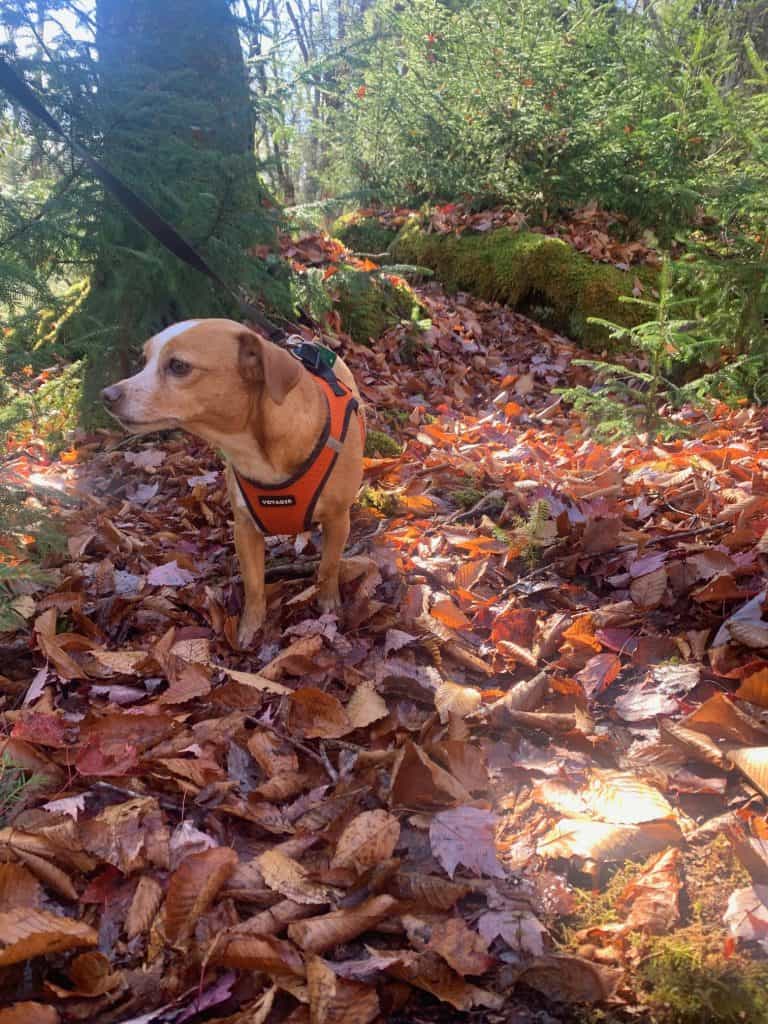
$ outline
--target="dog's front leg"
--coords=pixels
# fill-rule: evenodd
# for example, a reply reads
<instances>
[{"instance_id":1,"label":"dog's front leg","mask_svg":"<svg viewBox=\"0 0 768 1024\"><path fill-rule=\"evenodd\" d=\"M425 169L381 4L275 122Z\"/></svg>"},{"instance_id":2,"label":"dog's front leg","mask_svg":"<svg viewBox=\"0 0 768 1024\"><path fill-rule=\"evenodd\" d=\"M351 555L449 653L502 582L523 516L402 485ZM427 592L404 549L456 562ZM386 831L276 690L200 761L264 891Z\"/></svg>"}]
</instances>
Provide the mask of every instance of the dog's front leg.
<instances>
[{"instance_id":1,"label":"dog's front leg","mask_svg":"<svg viewBox=\"0 0 768 1024\"><path fill-rule=\"evenodd\" d=\"M340 560L350 532L350 518L348 509L339 515L325 519L321 523L323 531L323 544L321 560L318 573L318 602L322 612L337 611L341 606L339 587L339 570Z\"/></svg>"},{"instance_id":2,"label":"dog's front leg","mask_svg":"<svg viewBox=\"0 0 768 1024\"><path fill-rule=\"evenodd\" d=\"M264 578L265 562L265 546L264 537L254 524L246 511L235 508L234 517L234 534L235 546L241 569L244 592L244 607L238 630L238 641L240 648L247 648L263 625L266 613L265 582Z\"/></svg>"}]
</instances>

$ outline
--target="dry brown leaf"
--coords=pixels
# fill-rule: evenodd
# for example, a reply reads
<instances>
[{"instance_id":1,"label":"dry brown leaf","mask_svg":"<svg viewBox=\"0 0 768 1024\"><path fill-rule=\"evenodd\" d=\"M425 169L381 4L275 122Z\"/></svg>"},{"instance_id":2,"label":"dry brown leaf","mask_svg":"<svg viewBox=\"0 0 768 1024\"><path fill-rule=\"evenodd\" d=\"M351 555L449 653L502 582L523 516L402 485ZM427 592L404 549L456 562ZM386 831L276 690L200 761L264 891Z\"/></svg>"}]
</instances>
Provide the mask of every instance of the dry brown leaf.
<instances>
[{"instance_id":1,"label":"dry brown leaf","mask_svg":"<svg viewBox=\"0 0 768 1024\"><path fill-rule=\"evenodd\" d=\"M478 934L468 927L461 917L451 917L444 924L434 927L427 947L438 953L455 970L462 975L482 975L496 962L488 953L488 942Z\"/></svg>"},{"instance_id":2,"label":"dry brown leaf","mask_svg":"<svg viewBox=\"0 0 768 1024\"><path fill-rule=\"evenodd\" d=\"M681 887L680 867L681 855L679 849L671 848L654 857L624 889L619 898L619 910L627 915L624 925L628 930L639 930L657 935L668 934L679 919L679 895Z\"/></svg>"},{"instance_id":3,"label":"dry brown leaf","mask_svg":"<svg viewBox=\"0 0 768 1024\"><path fill-rule=\"evenodd\" d=\"M304 772L284 772L268 780L255 788L252 793L265 801L273 803L281 803L300 794L311 787L315 780L313 776Z\"/></svg>"},{"instance_id":4,"label":"dry brown leaf","mask_svg":"<svg viewBox=\"0 0 768 1024\"><path fill-rule=\"evenodd\" d=\"M291 689L261 674L236 670L209 662L210 667L223 672L230 678L239 684L250 687L258 691L281 695L293 693Z\"/></svg>"},{"instance_id":5,"label":"dry brown leaf","mask_svg":"<svg viewBox=\"0 0 768 1024\"><path fill-rule=\"evenodd\" d=\"M764 796L768 796L768 746L748 748L740 748L728 751L727 757L755 786Z\"/></svg>"},{"instance_id":6,"label":"dry brown leaf","mask_svg":"<svg viewBox=\"0 0 768 1024\"><path fill-rule=\"evenodd\" d=\"M339 839L331 864L335 868L353 868L359 873L388 859L392 856L400 836L400 824L394 816L383 810L375 810L361 813L346 827Z\"/></svg>"},{"instance_id":7,"label":"dry brown leaf","mask_svg":"<svg viewBox=\"0 0 768 1024\"><path fill-rule=\"evenodd\" d=\"M763 649L768 647L768 623L761 622L734 620L728 624L729 633L734 640L752 649Z\"/></svg>"},{"instance_id":8,"label":"dry brown leaf","mask_svg":"<svg viewBox=\"0 0 768 1024\"><path fill-rule=\"evenodd\" d=\"M86 664L90 675L96 677L116 675L136 675L140 666L147 661L147 651L132 651L128 650L116 651L100 650L96 649L88 652Z\"/></svg>"},{"instance_id":9,"label":"dry brown leaf","mask_svg":"<svg viewBox=\"0 0 768 1024\"><path fill-rule=\"evenodd\" d=\"M115 866L125 874L144 869L149 865L167 869L169 862L169 833L157 801L150 797L141 797L119 804L110 805L94 818L79 822L83 845L90 853Z\"/></svg>"},{"instance_id":10,"label":"dry brown leaf","mask_svg":"<svg viewBox=\"0 0 768 1024\"><path fill-rule=\"evenodd\" d=\"M286 773L297 773L299 768L299 761L295 750L287 741L276 736L273 732L266 730L256 730L250 734L247 744L249 752L266 776L270 778Z\"/></svg>"},{"instance_id":11,"label":"dry brown leaf","mask_svg":"<svg viewBox=\"0 0 768 1024\"><path fill-rule=\"evenodd\" d=\"M549 675L545 672L540 672L529 679L519 683L512 687L504 697L501 702L507 710L529 712L534 711L539 707L548 691L550 686Z\"/></svg>"},{"instance_id":12,"label":"dry brown leaf","mask_svg":"<svg viewBox=\"0 0 768 1024\"><path fill-rule=\"evenodd\" d=\"M442 957L430 950L420 954L405 951L397 951L400 956L399 961L387 968L387 973L426 991L460 1011L468 1011L478 1006L500 1009L504 1002L503 997L494 993L468 983L449 967Z\"/></svg>"},{"instance_id":13,"label":"dry brown leaf","mask_svg":"<svg viewBox=\"0 0 768 1024\"><path fill-rule=\"evenodd\" d=\"M739 699L755 704L761 707L768 707L768 669L764 668L755 672L743 679L739 688L734 696Z\"/></svg>"},{"instance_id":14,"label":"dry brown leaf","mask_svg":"<svg viewBox=\"0 0 768 1024\"><path fill-rule=\"evenodd\" d=\"M41 896L41 888L39 882L24 866L17 863L0 863L0 913L19 907L38 907Z\"/></svg>"},{"instance_id":15,"label":"dry brown leaf","mask_svg":"<svg viewBox=\"0 0 768 1024\"><path fill-rule=\"evenodd\" d=\"M259 971L273 975L285 972L301 978L305 973L304 963L299 952L293 944L268 935L261 936L243 935L232 929L221 934L212 946L211 963L236 969Z\"/></svg>"},{"instance_id":16,"label":"dry brown leaf","mask_svg":"<svg viewBox=\"0 0 768 1024\"><path fill-rule=\"evenodd\" d=\"M703 761L719 768L725 767L725 756L714 741L704 734L688 728L669 719L663 719L658 722L661 737L671 740L674 745L683 751L689 758Z\"/></svg>"},{"instance_id":17,"label":"dry brown leaf","mask_svg":"<svg viewBox=\"0 0 768 1024\"><path fill-rule=\"evenodd\" d=\"M658 607L665 595L668 582L667 570L662 566L654 571L633 579L630 585L630 596L634 604L644 609L652 609Z\"/></svg>"},{"instance_id":18,"label":"dry brown leaf","mask_svg":"<svg viewBox=\"0 0 768 1024\"><path fill-rule=\"evenodd\" d=\"M170 654L177 656L183 660L188 662L204 664L208 664L210 660L210 650L211 644L209 639L202 637L197 637L193 638L176 640L170 649Z\"/></svg>"},{"instance_id":19,"label":"dry brown leaf","mask_svg":"<svg viewBox=\"0 0 768 1024\"><path fill-rule=\"evenodd\" d=\"M20 1002L0 1010L0 1024L59 1024L60 1018L58 1011L52 1006L34 1002Z\"/></svg>"},{"instance_id":20,"label":"dry brown leaf","mask_svg":"<svg viewBox=\"0 0 768 1024\"><path fill-rule=\"evenodd\" d=\"M470 801L470 795L462 784L430 758L421 747L408 740L405 744L393 769L390 799L393 804L412 809L432 810Z\"/></svg>"},{"instance_id":21,"label":"dry brown leaf","mask_svg":"<svg viewBox=\"0 0 768 1024\"><path fill-rule=\"evenodd\" d=\"M723 921L728 927L731 936L748 942L753 941L764 942L768 934L768 885L752 885L734 891L730 894Z\"/></svg>"},{"instance_id":22,"label":"dry brown leaf","mask_svg":"<svg viewBox=\"0 0 768 1024\"><path fill-rule=\"evenodd\" d=\"M44 858L32 853L18 849L16 854L29 870L33 874L49 889L65 899L77 901L79 897L76 889L70 877L61 869Z\"/></svg>"},{"instance_id":23,"label":"dry brown leaf","mask_svg":"<svg viewBox=\"0 0 768 1024\"><path fill-rule=\"evenodd\" d=\"M308 738L338 738L351 731L352 727L349 717L338 699L316 687L301 687L291 693L288 723L291 730Z\"/></svg>"},{"instance_id":24,"label":"dry brown leaf","mask_svg":"<svg viewBox=\"0 0 768 1024\"><path fill-rule=\"evenodd\" d=\"M288 899L284 899L271 907L241 922L230 930L230 934L241 934L246 936L276 935L292 922L313 915L316 908L310 904L300 904Z\"/></svg>"},{"instance_id":25,"label":"dry brown leaf","mask_svg":"<svg viewBox=\"0 0 768 1024\"><path fill-rule=\"evenodd\" d=\"M279 653L270 663L262 668L261 675L269 680L275 680L284 672L293 675L302 675L312 670L315 658L323 648L323 641L322 636L317 635L299 638Z\"/></svg>"},{"instance_id":26,"label":"dry brown leaf","mask_svg":"<svg viewBox=\"0 0 768 1024\"><path fill-rule=\"evenodd\" d=\"M390 896L382 895L373 897L356 907L336 911L307 920L291 923L288 928L288 935L300 948L309 953L322 953L336 945L347 942L375 926L394 912L398 902Z\"/></svg>"},{"instance_id":27,"label":"dry brown leaf","mask_svg":"<svg viewBox=\"0 0 768 1024\"><path fill-rule=\"evenodd\" d=\"M433 875L424 874L417 872L398 872L391 884L392 894L402 901L415 904L431 910L448 911L471 890L468 886Z\"/></svg>"},{"instance_id":28,"label":"dry brown leaf","mask_svg":"<svg viewBox=\"0 0 768 1024\"><path fill-rule=\"evenodd\" d=\"M265 884L285 897L297 903L323 905L330 901L331 890L327 887L311 880L306 870L297 861L275 849L267 851L258 858L258 864L264 879Z\"/></svg>"},{"instance_id":29,"label":"dry brown leaf","mask_svg":"<svg viewBox=\"0 0 768 1024\"><path fill-rule=\"evenodd\" d=\"M369 1024L377 1018L379 1013L379 1000L375 989L362 983L337 976L329 964L316 955L307 958L307 982L309 995L311 1024Z\"/></svg>"},{"instance_id":30,"label":"dry brown leaf","mask_svg":"<svg viewBox=\"0 0 768 1024\"><path fill-rule=\"evenodd\" d=\"M157 913L163 898L163 890L159 883L150 876L144 875L140 879L132 900L125 922L125 931L129 940L134 938L138 935L148 931Z\"/></svg>"},{"instance_id":31,"label":"dry brown leaf","mask_svg":"<svg viewBox=\"0 0 768 1024\"><path fill-rule=\"evenodd\" d=\"M91 951L76 956L70 965L68 973L73 984L73 988L64 988L48 982L47 987L60 997L65 999L75 997L96 998L112 991L122 984L123 974L112 970L112 964L104 954L96 951Z\"/></svg>"},{"instance_id":32,"label":"dry brown leaf","mask_svg":"<svg viewBox=\"0 0 768 1024\"><path fill-rule=\"evenodd\" d=\"M237 855L232 849L218 847L188 856L169 880L165 912L165 931L170 942L179 943L187 939L192 932L199 917L206 911L225 882L233 873L238 863Z\"/></svg>"},{"instance_id":33,"label":"dry brown leaf","mask_svg":"<svg viewBox=\"0 0 768 1024\"><path fill-rule=\"evenodd\" d=\"M451 878L460 863L474 874L500 878L507 876L497 856L495 834L498 818L491 812L472 806L462 806L436 814L430 826L429 836L432 852Z\"/></svg>"},{"instance_id":34,"label":"dry brown leaf","mask_svg":"<svg viewBox=\"0 0 768 1024\"><path fill-rule=\"evenodd\" d=\"M581 794L589 809L598 817L604 821L620 824L635 824L667 818L672 815L672 808L666 799L657 789L643 782L631 773L609 770L593 769L588 786Z\"/></svg>"},{"instance_id":35,"label":"dry brown leaf","mask_svg":"<svg viewBox=\"0 0 768 1024\"><path fill-rule=\"evenodd\" d=\"M497 936L501 937L511 949L527 956L539 956L544 954L544 938L547 934L546 928L531 911L518 909L504 909L496 911L489 911L482 914L477 923L479 933L488 943L492 942Z\"/></svg>"},{"instance_id":36,"label":"dry brown leaf","mask_svg":"<svg viewBox=\"0 0 768 1024\"><path fill-rule=\"evenodd\" d=\"M389 712L385 701L377 692L373 683L366 680L356 687L346 707L346 712L352 729L358 729L363 728L385 717Z\"/></svg>"},{"instance_id":37,"label":"dry brown leaf","mask_svg":"<svg viewBox=\"0 0 768 1024\"><path fill-rule=\"evenodd\" d=\"M680 830L674 822L668 821L651 822L640 825L620 825L583 819L572 819L564 818L537 842L537 852L546 858L579 857L589 861L604 862L642 859L682 840Z\"/></svg>"},{"instance_id":38,"label":"dry brown leaf","mask_svg":"<svg viewBox=\"0 0 768 1024\"><path fill-rule=\"evenodd\" d=\"M452 775L470 792L485 796L488 792L489 782L487 759L485 753L479 746L464 739L445 739L442 743L430 746L429 753L437 760L445 764Z\"/></svg>"},{"instance_id":39,"label":"dry brown leaf","mask_svg":"<svg viewBox=\"0 0 768 1024\"><path fill-rule=\"evenodd\" d=\"M768 743L768 729L740 709L724 693L717 693L702 704L699 708L684 719L682 723L685 727L702 732L716 740L723 739L742 745L759 745Z\"/></svg>"},{"instance_id":40,"label":"dry brown leaf","mask_svg":"<svg viewBox=\"0 0 768 1024\"><path fill-rule=\"evenodd\" d=\"M224 1018L217 1018L217 1024L265 1024L272 1011L278 988L274 985L262 993L257 1000L235 1015Z\"/></svg>"},{"instance_id":41,"label":"dry brown leaf","mask_svg":"<svg viewBox=\"0 0 768 1024\"><path fill-rule=\"evenodd\" d=\"M197 663L187 662L174 655L168 655L166 670L170 683L168 689L157 698L159 703L167 705L184 703L207 695L212 690L212 677L207 667Z\"/></svg>"},{"instance_id":42,"label":"dry brown leaf","mask_svg":"<svg viewBox=\"0 0 768 1024\"><path fill-rule=\"evenodd\" d=\"M576 956L560 954L551 954L536 959L533 963L525 967L518 979L546 995L550 999L570 1003L589 1003L604 1002L614 995L623 976L623 970L606 967Z\"/></svg>"},{"instance_id":43,"label":"dry brown leaf","mask_svg":"<svg viewBox=\"0 0 768 1024\"><path fill-rule=\"evenodd\" d=\"M462 719L475 711L482 702L482 696L480 691L473 687L463 686L444 680L439 686L434 697L435 707L443 723L447 722L452 714Z\"/></svg>"},{"instance_id":44,"label":"dry brown leaf","mask_svg":"<svg viewBox=\"0 0 768 1024\"><path fill-rule=\"evenodd\" d=\"M98 941L98 933L85 923L45 911L34 910L27 907L18 907L0 914L0 968L40 956L88 946L95 946Z\"/></svg>"},{"instance_id":45,"label":"dry brown leaf","mask_svg":"<svg viewBox=\"0 0 768 1024\"><path fill-rule=\"evenodd\" d=\"M70 869L87 873L95 869L96 861L82 850L76 834L76 825L72 818L59 819L50 829L38 829L38 835L13 828L0 829L0 850L4 847L18 857L22 853L28 853L47 859L55 859Z\"/></svg>"}]
</instances>

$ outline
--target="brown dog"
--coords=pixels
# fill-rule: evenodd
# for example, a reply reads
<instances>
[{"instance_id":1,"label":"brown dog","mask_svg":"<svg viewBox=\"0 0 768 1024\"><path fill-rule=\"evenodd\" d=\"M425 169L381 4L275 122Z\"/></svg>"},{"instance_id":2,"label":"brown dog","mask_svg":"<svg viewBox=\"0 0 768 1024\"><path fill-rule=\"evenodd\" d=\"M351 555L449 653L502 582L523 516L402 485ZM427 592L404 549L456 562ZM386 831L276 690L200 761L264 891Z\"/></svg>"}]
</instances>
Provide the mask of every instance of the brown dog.
<instances>
[{"instance_id":1,"label":"brown dog","mask_svg":"<svg viewBox=\"0 0 768 1024\"><path fill-rule=\"evenodd\" d=\"M271 525L268 532L299 532L293 529L274 529L276 508L297 504L284 486L299 478L315 456L325 461L314 466L314 499L307 507L307 520L322 524L323 548L318 577L318 600L322 611L338 610L340 603L338 575L340 559L350 531L350 508L357 495L362 479L363 436L354 423L348 431L349 421L360 417L359 395L349 368L338 358L333 368L348 406L341 433L333 428L338 418L328 386L293 355L236 322L221 318L178 323L153 336L144 346L146 363L142 371L105 389L101 395L110 413L125 427L137 433L180 427L220 448L227 458L227 484L234 515L234 536L244 584L245 605L237 636L242 647L248 645L264 622L266 608L264 578L264 528L255 505L260 500ZM258 481L258 496L249 491L250 481Z\"/></svg>"}]
</instances>

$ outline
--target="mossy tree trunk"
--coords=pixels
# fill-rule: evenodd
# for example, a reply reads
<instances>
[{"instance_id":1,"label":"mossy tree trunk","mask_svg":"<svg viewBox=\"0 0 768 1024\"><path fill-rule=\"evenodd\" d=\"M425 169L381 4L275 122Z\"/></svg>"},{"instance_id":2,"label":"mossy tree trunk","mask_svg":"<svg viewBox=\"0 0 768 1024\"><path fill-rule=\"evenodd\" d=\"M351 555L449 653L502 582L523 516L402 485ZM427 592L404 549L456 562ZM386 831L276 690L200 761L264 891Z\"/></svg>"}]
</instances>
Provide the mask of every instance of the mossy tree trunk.
<instances>
[{"instance_id":1,"label":"mossy tree trunk","mask_svg":"<svg viewBox=\"0 0 768 1024\"><path fill-rule=\"evenodd\" d=\"M274 239L275 209L258 179L253 148L253 127L247 77L235 20L225 0L96 0L99 101L101 155L105 163L197 247L225 280L246 285L284 309L287 297L258 261L247 258L245 249ZM70 348L85 356L84 416L90 419L96 395L105 380L126 373L142 340L169 323L189 317L237 315L232 301L206 279L165 251L108 194L95 212L91 231L96 263L89 296L70 331Z\"/></svg>"}]
</instances>

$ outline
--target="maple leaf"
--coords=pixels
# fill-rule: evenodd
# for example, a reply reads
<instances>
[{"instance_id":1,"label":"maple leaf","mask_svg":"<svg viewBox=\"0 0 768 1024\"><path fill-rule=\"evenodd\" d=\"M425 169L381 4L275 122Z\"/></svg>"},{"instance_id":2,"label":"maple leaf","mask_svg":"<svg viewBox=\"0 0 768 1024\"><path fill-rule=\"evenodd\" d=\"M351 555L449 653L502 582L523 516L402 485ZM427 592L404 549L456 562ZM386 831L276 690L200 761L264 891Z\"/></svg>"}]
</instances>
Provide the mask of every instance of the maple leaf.
<instances>
[{"instance_id":1,"label":"maple leaf","mask_svg":"<svg viewBox=\"0 0 768 1024\"><path fill-rule=\"evenodd\" d=\"M495 841L495 831L498 820L493 813L470 806L463 806L437 814L430 827L430 843L434 854L451 878L460 863L471 872L492 877L503 878L507 875L497 857Z\"/></svg>"},{"instance_id":2,"label":"maple leaf","mask_svg":"<svg viewBox=\"0 0 768 1024\"><path fill-rule=\"evenodd\" d=\"M175 559L162 565L153 567L147 574L147 581L150 585L157 586L182 587L187 585L195 579L195 573L183 568L179 567Z\"/></svg>"}]
</instances>

